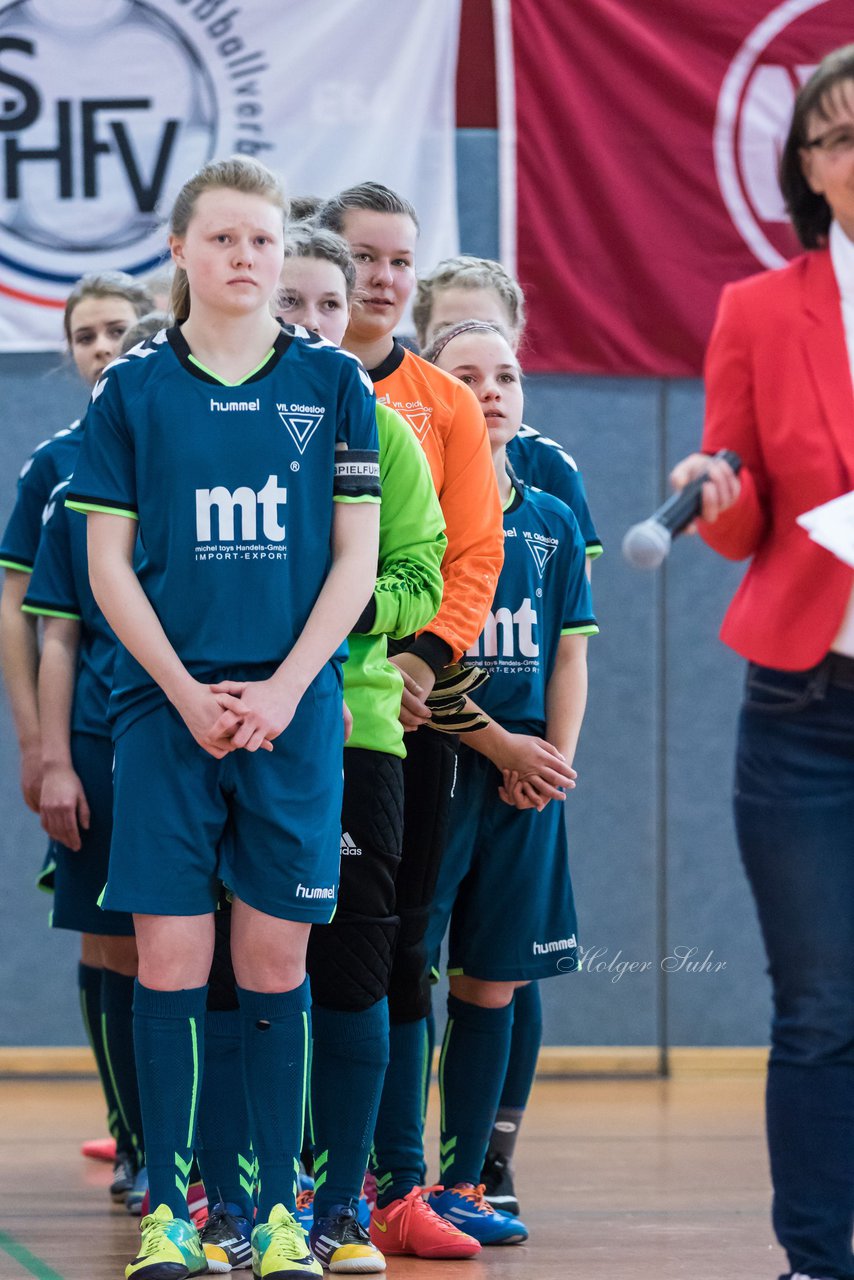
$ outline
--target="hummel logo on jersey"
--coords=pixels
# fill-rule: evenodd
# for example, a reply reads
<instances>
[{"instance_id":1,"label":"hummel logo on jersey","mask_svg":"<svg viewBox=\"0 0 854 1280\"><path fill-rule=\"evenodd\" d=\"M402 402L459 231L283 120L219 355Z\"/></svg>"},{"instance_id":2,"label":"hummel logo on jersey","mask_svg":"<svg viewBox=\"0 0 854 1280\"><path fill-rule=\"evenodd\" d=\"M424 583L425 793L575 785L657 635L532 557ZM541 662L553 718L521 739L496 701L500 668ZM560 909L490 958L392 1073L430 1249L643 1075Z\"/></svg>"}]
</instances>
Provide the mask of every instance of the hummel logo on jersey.
<instances>
[{"instance_id":1,"label":"hummel logo on jersey","mask_svg":"<svg viewBox=\"0 0 854 1280\"><path fill-rule=\"evenodd\" d=\"M530 599L526 597L519 608L513 613L505 606L489 613L480 638L466 653L473 659L499 657L499 628L501 633L500 657L505 658L523 657L534 658L539 656L539 644L535 637L535 632L538 622L537 614Z\"/></svg>"},{"instance_id":2,"label":"hummel logo on jersey","mask_svg":"<svg viewBox=\"0 0 854 1280\"><path fill-rule=\"evenodd\" d=\"M243 400L239 401L218 400L213 398L210 399L210 410L213 412L231 412L235 411L252 412L259 412L261 407L259 396L258 398L248 401Z\"/></svg>"},{"instance_id":3,"label":"hummel logo on jersey","mask_svg":"<svg viewBox=\"0 0 854 1280\"><path fill-rule=\"evenodd\" d=\"M431 428L432 407L418 406L399 410L411 426L420 440L424 438Z\"/></svg>"},{"instance_id":4,"label":"hummel logo on jersey","mask_svg":"<svg viewBox=\"0 0 854 1280\"><path fill-rule=\"evenodd\" d=\"M283 542L285 538L285 525L279 521L279 508L287 503L287 489L279 485L278 476L270 475L262 489L255 491L244 485L232 491L222 486L196 490L196 542L235 542L235 513L239 507L241 515L240 541L253 542L257 539L258 507L262 510L263 534L269 542ZM218 519L218 538L212 538L212 511L216 508Z\"/></svg>"},{"instance_id":5,"label":"hummel logo on jersey","mask_svg":"<svg viewBox=\"0 0 854 1280\"><path fill-rule=\"evenodd\" d=\"M532 555L537 568L538 576L542 580L545 567L548 561L554 554L557 549L557 544L548 545L530 540L526 540L526 544Z\"/></svg>"},{"instance_id":6,"label":"hummel logo on jersey","mask_svg":"<svg viewBox=\"0 0 854 1280\"><path fill-rule=\"evenodd\" d=\"M576 936L574 933L570 938L550 941L543 943L533 942L533 955L541 955L561 951L570 950L578 946Z\"/></svg>"},{"instance_id":7,"label":"hummel logo on jersey","mask_svg":"<svg viewBox=\"0 0 854 1280\"><path fill-rule=\"evenodd\" d=\"M280 417L301 455L305 452L307 445L323 419L325 412L324 407L314 405L286 404L277 404L276 407Z\"/></svg>"},{"instance_id":8,"label":"hummel logo on jersey","mask_svg":"<svg viewBox=\"0 0 854 1280\"><path fill-rule=\"evenodd\" d=\"M42 512L42 524L46 525L54 514L57 503L57 498L61 491L70 485L70 479L66 479L58 483L50 493L49 499Z\"/></svg>"},{"instance_id":9,"label":"hummel logo on jersey","mask_svg":"<svg viewBox=\"0 0 854 1280\"><path fill-rule=\"evenodd\" d=\"M341 839L341 856L362 856L362 849L356 845L351 836L348 832L343 832Z\"/></svg>"},{"instance_id":10,"label":"hummel logo on jersey","mask_svg":"<svg viewBox=\"0 0 854 1280\"><path fill-rule=\"evenodd\" d=\"M331 887L318 887L320 886L307 887L298 882L295 896L307 899L327 899L334 900L335 896L335 890Z\"/></svg>"}]
</instances>

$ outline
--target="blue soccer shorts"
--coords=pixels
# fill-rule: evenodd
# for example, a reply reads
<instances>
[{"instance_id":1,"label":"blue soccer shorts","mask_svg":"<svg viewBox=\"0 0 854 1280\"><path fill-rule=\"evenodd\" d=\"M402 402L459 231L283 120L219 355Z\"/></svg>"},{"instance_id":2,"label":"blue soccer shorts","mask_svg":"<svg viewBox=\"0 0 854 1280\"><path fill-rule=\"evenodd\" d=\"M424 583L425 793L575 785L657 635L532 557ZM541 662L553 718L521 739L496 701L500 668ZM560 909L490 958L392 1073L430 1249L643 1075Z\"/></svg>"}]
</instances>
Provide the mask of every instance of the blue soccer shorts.
<instances>
[{"instance_id":1,"label":"blue soccer shorts","mask_svg":"<svg viewBox=\"0 0 854 1280\"><path fill-rule=\"evenodd\" d=\"M488 981L528 981L577 970L578 964L577 922L570 875L564 803L553 800L540 814L535 810L520 811L504 803L497 794L502 778L492 763L469 748L461 747L458 772L450 810L449 835L431 912L427 936L428 955L437 960L444 933L449 928L448 972Z\"/></svg>"},{"instance_id":2,"label":"blue soccer shorts","mask_svg":"<svg viewBox=\"0 0 854 1280\"><path fill-rule=\"evenodd\" d=\"M215 911L222 883L248 905L271 916L294 921L329 922L336 909L340 858L343 731L341 680L337 666L328 662L302 697L290 726L275 740L273 752L236 750L218 762L198 745L171 704L161 705L131 724L117 739L115 751L115 819L109 878L102 905L111 909L157 915L199 915ZM225 679L247 679L246 673L230 672ZM269 670L252 677L267 678Z\"/></svg>"},{"instance_id":3,"label":"blue soccer shorts","mask_svg":"<svg viewBox=\"0 0 854 1280\"><path fill-rule=\"evenodd\" d=\"M107 879L111 845L113 810L112 768L113 748L109 738L86 733L72 733L71 742L72 763L83 787L90 813L89 830L80 829L81 849L74 851L55 841L51 841L53 906L50 919L53 927L102 936L131 936L134 931L131 915L116 910L104 911L97 905Z\"/></svg>"}]
</instances>

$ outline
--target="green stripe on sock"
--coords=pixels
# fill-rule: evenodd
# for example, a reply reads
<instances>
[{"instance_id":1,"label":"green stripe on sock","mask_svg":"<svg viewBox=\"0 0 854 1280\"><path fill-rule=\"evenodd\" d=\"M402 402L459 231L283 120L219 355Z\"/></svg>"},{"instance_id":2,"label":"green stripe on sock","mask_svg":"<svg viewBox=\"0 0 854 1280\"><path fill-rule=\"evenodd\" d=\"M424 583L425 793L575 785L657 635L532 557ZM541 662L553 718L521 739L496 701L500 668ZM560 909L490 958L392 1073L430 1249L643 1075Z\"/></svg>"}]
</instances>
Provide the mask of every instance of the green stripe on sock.
<instances>
[{"instance_id":1,"label":"green stripe on sock","mask_svg":"<svg viewBox=\"0 0 854 1280\"><path fill-rule=\"evenodd\" d=\"M425 1021L424 1034L424 1046L422 1066L421 1089L422 1107L421 1118L423 1127L426 1123L426 1119L428 1095L428 1085L430 1064L429 1060L430 1056L430 1038L427 1032L427 1026Z\"/></svg>"},{"instance_id":2,"label":"green stripe on sock","mask_svg":"<svg viewBox=\"0 0 854 1280\"><path fill-rule=\"evenodd\" d=\"M448 1021L441 1053L438 1072L438 1078L440 1097L440 1108L441 1112L440 1121L440 1129L445 1132L445 1100L444 1077L444 1069L447 1050L454 1024L454 1020L451 1017Z\"/></svg>"},{"instance_id":3,"label":"green stripe on sock","mask_svg":"<svg viewBox=\"0 0 854 1280\"><path fill-rule=\"evenodd\" d=\"M194 1136L198 1098L199 1071L198 1042L195 1017L189 1019L191 1036L193 1060L193 1088L191 1100L187 1141L186 1145L192 1153L194 1142Z\"/></svg>"},{"instance_id":4,"label":"green stripe on sock","mask_svg":"<svg viewBox=\"0 0 854 1280\"><path fill-rule=\"evenodd\" d=\"M93 1037L86 1004L85 992L82 987L78 987L79 999L82 1019L87 1040L93 1046Z\"/></svg>"},{"instance_id":5,"label":"green stripe on sock","mask_svg":"<svg viewBox=\"0 0 854 1280\"><path fill-rule=\"evenodd\" d=\"M135 1152L139 1152L139 1147L137 1135L132 1130L127 1118L115 1075L109 1050L106 1024L107 1022L106 1014L102 1012L101 1017L101 1033L105 1059L110 1079L125 1131L130 1136Z\"/></svg>"},{"instance_id":6,"label":"green stripe on sock","mask_svg":"<svg viewBox=\"0 0 854 1280\"><path fill-rule=\"evenodd\" d=\"M303 1009L302 1016L304 1035L304 1055L303 1078L302 1105L300 1127L300 1132L304 1134L305 1130L306 1102L309 1079L309 1061L310 1039L308 1024L308 1013ZM309 1128L312 1144L314 1140L313 1129L309 1098Z\"/></svg>"}]
</instances>

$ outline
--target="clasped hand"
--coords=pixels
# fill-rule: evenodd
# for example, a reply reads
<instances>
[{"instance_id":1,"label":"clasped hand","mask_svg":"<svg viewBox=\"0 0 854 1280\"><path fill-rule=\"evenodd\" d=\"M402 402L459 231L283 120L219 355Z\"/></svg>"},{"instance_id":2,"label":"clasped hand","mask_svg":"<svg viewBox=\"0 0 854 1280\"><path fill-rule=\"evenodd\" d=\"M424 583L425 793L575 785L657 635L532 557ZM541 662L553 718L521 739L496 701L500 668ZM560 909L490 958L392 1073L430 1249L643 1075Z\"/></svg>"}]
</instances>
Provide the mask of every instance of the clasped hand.
<instances>
[{"instance_id":1,"label":"clasped hand","mask_svg":"<svg viewBox=\"0 0 854 1280\"><path fill-rule=\"evenodd\" d=\"M287 685L269 680L242 682L228 680L208 685L197 682L177 708L193 737L202 748L218 760L236 749L273 751L273 742L287 727L293 718L299 699Z\"/></svg>"},{"instance_id":2,"label":"clasped hand","mask_svg":"<svg viewBox=\"0 0 854 1280\"><path fill-rule=\"evenodd\" d=\"M541 812L551 800L566 801L566 791L575 788L577 774L554 745L539 737L521 734L509 734L509 743L498 763L502 774L502 784L499 788L499 796L506 803L519 809L536 809Z\"/></svg>"}]
</instances>

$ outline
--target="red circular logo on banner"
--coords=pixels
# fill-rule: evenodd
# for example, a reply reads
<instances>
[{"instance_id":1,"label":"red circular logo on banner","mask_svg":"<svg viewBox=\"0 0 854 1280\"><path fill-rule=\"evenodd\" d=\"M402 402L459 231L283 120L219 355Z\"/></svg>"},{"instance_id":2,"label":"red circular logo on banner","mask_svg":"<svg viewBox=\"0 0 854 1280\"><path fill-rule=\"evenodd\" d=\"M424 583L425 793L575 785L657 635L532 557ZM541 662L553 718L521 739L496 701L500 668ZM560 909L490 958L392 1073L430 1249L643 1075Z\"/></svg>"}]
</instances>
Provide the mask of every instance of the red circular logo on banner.
<instances>
[{"instance_id":1,"label":"red circular logo on banner","mask_svg":"<svg viewBox=\"0 0 854 1280\"><path fill-rule=\"evenodd\" d=\"M750 33L729 66L718 97L714 139L715 167L722 196L737 230L757 259L766 267L780 267L798 250L777 182L778 165L789 126L796 94L828 51L851 41L853 32L851 0L789 0L774 7Z\"/></svg>"}]
</instances>

